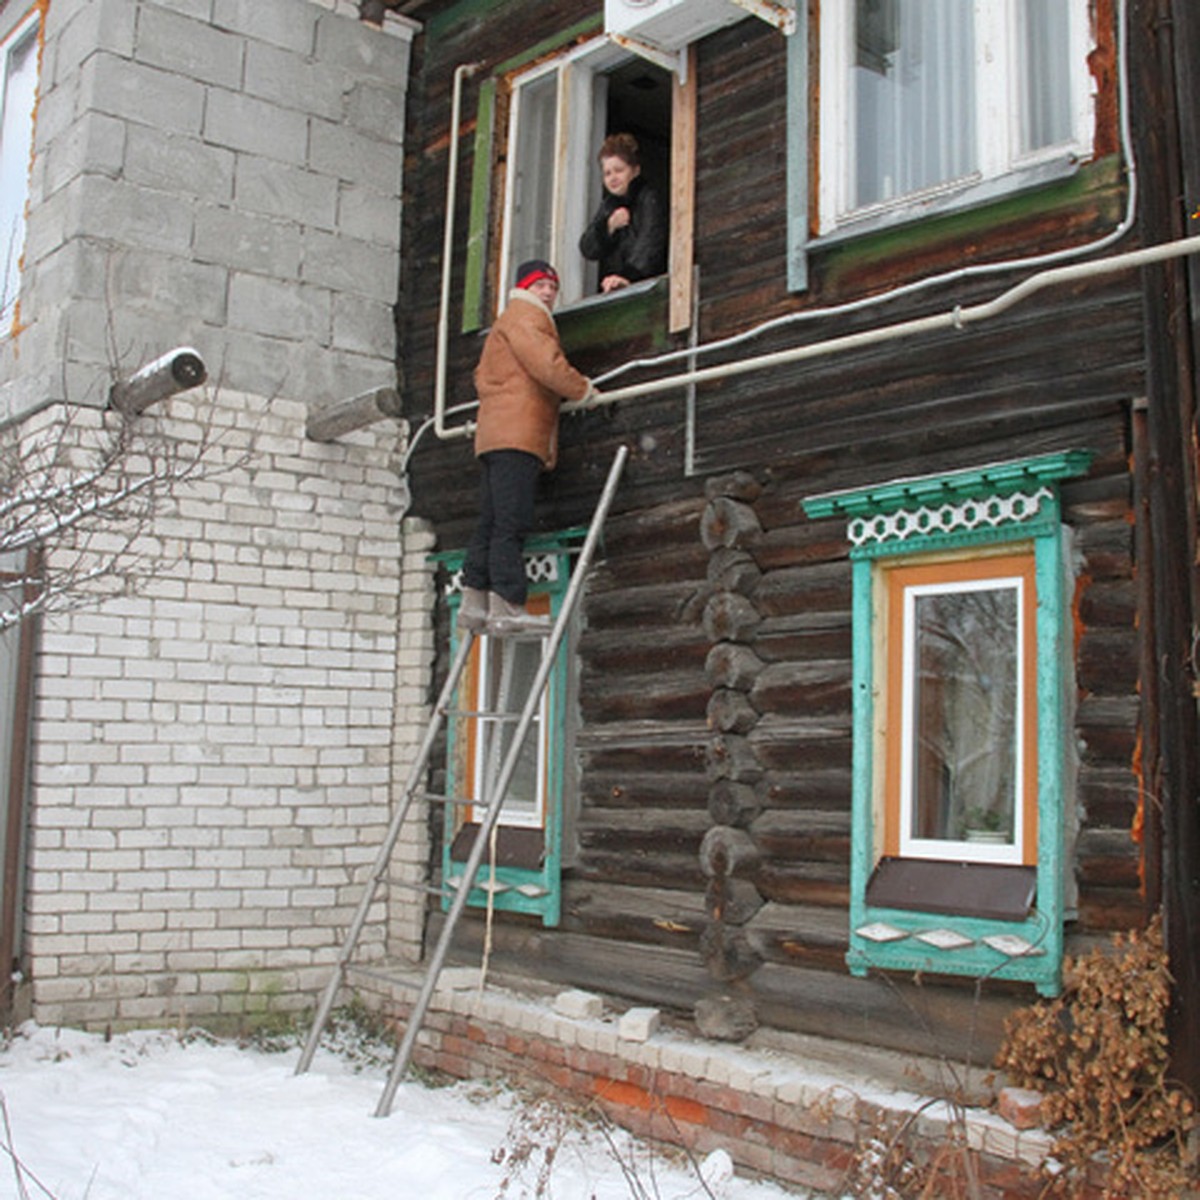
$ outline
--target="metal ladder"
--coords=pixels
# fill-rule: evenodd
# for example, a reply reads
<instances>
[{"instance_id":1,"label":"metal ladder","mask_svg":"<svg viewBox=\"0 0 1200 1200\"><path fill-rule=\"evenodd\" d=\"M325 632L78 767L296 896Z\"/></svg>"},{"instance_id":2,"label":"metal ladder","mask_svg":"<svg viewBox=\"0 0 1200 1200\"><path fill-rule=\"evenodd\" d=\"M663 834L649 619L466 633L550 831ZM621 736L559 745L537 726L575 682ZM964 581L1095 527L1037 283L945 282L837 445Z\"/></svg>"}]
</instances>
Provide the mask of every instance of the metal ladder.
<instances>
[{"instance_id":1,"label":"metal ladder","mask_svg":"<svg viewBox=\"0 0 1200 1200\"><path fill-rule=\"evenodd\" d=\"M415 1045L460 918L465 909L491 835L497 824L524 742L540 703L593 557L629 451L623 445L617 451L558 614L547 639L543 632L507 636L545 639L541 660L502 762L500 758L500 723L515 719L508 709L513 654L504 654L497 709L489 712L456 713L451 704L468 661L476 634L467 630L461 639L398 804L372 866L364 891L339 953L333 973L323 993L295 1073L300 1075L309 1069L366 922L368 912L381 885L386 882L394 846L415 799L421 798L448 803L469 804L484 811L438 940L429 962L375 1115L389 1116L396 1091L410 1063ZM448 715L464 715L488 720L491 749L484 761L490 764L482 801L432 795L423 786L436 739ZM418 886L418 891L447 898L444 889Z\"/></svg>"}]
</instances>

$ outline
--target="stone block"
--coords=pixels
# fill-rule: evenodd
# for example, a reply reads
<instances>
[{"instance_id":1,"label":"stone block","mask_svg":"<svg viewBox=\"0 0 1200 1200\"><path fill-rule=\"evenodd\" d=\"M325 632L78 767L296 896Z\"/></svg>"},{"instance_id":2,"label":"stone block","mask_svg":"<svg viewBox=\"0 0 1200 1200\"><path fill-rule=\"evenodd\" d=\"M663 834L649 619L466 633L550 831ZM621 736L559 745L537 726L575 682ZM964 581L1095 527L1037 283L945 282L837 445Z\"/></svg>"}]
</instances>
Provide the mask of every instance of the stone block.
<instances>
[{"instance_id":1,"label":"stone block","mask_svg":"<svg viewBox=\"0 0 1200 1200\"><path fill-rule=\"evenodd\" d=\"M158 7L173 11L206 22L210 20L212 13L212 0L154 0Z\"/></svg>"},{"instance_id":2,"label":"stone block","mask_svg":"<svg viewBox=\"0 0 1200 1200\"><path fill-rule=\"evenodd\" d=\"M304 238L304 280L338 292L361 295L389 304L394 303L398 291L399 269L399 254L381 252L380 247L352 238L332 235L318 231L307 231Z\"/></svg>"},{"instance_id":3,"label":"stone block","mask_svg":"<svg viewBox=\"0 0 1200 1200\"><path fill-rule=\"evenodd\" d=\"M81 176L70 189L72 201L71 235L95 237L109 242L175 254L185 254L191 249L192 205L171 194L138 187L127 182L94 175Z\"/></svg>"},{"instance_id":4,"label":"stone block","mask_svg":"<svg viewBox=\"0 0 1200 1200\"><path fill-rule=\"evenodd\" d=\"M242 0L214 0L211 20L215 27L238 33L301 55L310 55L314 49L316 21L321 12L313 4L297 4L295 0L255 0L251 5Z\"/></svg>"},{"instance_id":5,"label":"stone block","mask_svg":"<svg viewBox=\"0 0 1200 1200\"><path fill-rule=\"evenodd\" d=\"M201 19L148 4L141 7L138 21L135 59L174 75L189 78L218 87L235 88L241 85L245 46L242 39L213 27L206 11Z\"/></svg>"},{"instance_id":6,"label":"stone block","mask_svg":"<svg viewBox=\"0 0 1200 1200\"><path fill-rule=\"evenodd\" d=\"M308 142L308 118L301 112L282 108L254 97L222 89L210 89L203 125L205 139L215 144L229 147L236 150L302 166L306 162Z\"/></svg>"},{"instance_id":7,"label":"stone block","mask_svg":"<svg viewBox=\"0 0 1200 1200\"><path fill-rule=\"evenodd\" d=\"M366 82L354 84L346 99L345 116L351 126L357 130L379 140L402 145L404 139L406 102L406 90L394 85L382 85Z\"/></svg>"},{"instance_id":8,"label":"stone block","mask_svg":"<svg viewBox=\"0 0 1200 1200\"><path fill-rule=\"evenodd\" d=\"M333 320L332 329L333 345L339 349L391 359L395 357L395 318L393 305L363 297L332 294Z\"/></svg>"},{"instance_id":9,"label":"stone block","mask_svg":"<svg viewBox=\"0 0 1200 1200\"><path fill-rule=\"evenodd\" d=\"M1042 1122L1042 1094L1034 1090L1009 1086L1001 1088L997 1098L997 1112L1017 1130L1026 1130L1038 1127Z\"/></svg>"},{"instance_id":10,"label":"stone block","mask_svg":"<svg viewBox=\"0 0 1200 1200\"><path fill-rule=\"evenodd\" d=\"M339 192L337 214L337 227L340 232L363 241L399 250L401 236L401 202L397 195L380 193L371 188L342 183Z\"/></svg>"},{"instance_id":11,"label":"stone block","mask_svg":"<svg viewBox=\"0 0 1200 1200\"><path fill-rule=\"evenodd\" d=\"M203 206L196 212L193 248L198 261L223 264L237 270L254 272L278 279L299 279L302 250L300 230L292 224L268 219L214 206Z\"/></svg>"},{"instance_id":12,"label":"stone block","mask_svg":"<svg viewBox=\"0 0 1200 1200\"><path fill-rule=\"evenodd\" d=\"M341 121L343 112L343 85L339 74L328 70L324 66L278 48L260 43L251 43L247 46L244 89L248 94L284 108L293 109L334 121Z\"/></svg>"},{"instance_id":13,"label":"stone block","mask_svg":"<svg viewBox=\"0 0 1200 1200\"><path fill-rule=\"evenodd\" d=\"M324 64L338 67L351 79L372 78L386 85L405 90L410 58L410 39L403 36L391 36L362 24L333 14L318 17L316 33L316 58Z\"/></svg>"},{"instance_id":14,"label":"stone block","mask_svg":"<svg viewBox=\"0 0 1200 1200\"><path fill-rule=\"evenodd\" d=\"M101 50L126 58L131 58L134 50L137 9L125 0L87 0L69 5L55 4L48 18L41 85L43 92L69 80L85 59Z\"/></svg>"},{"instance_id":15,"label":"stone block","mask_svg":"<svg viewBox=\"0 0 1200 1200\"><path fill-rule=\"evenodd\" d=\"M93 55L85 61L80 71L78 107L80 111L94 110L137 123L150 124L161 130L195 135L200 132L204 120L206 87L198 81L178 76L102 52Z\"/></svg>"},{"instance_id":16,"label":"stone block","mask_svg":"<svg viewBox=\"0 0 1200 1200\"><path fill-rule=\"evenodd\" d=\"M309 163L313 169L354 185L365 185L384 195L398 196L401 190L403 153L400 141L387 141L350 130L342 123L313 119Z\"/></svg>"},{"instance_id":17,"label":"stone block","mask_svg":"<svg viewBox=\"0 0 1200 1200\"><path fill-rule=\"evenodd\" d=\"M236 205L242 210L291 221L298 225L310 226L332 231L338 222L339 188L337 180L301 167L245 155L238 160L236 180Z\"/></svg>"},{"instance_id":18,"label":"stone block","mask_svg":"<svg viewBox=\"0 0 1200 1200\"><path fill-rule=\"evenodd\" d=\"M81 173L100 174L115 178L120 175L125 165L126 143L126 122L117 118L93 113L71 126L49 144L39 158L43 171L40 195L49 197Z\"/></svg>"},{"instance_id":19,"label":"stone block","mask_svg":"<svg viewBox=\"0 0 1200 1200\"><path fill-rule=\"evenodd\" d=\"M126 177L130 182L165 191L172 191L219 203L229 203L233 197L235 155L232 151L207 145L197 137L166 133L149 126L131 125L125 145L124 166Z\"/></svg>"},{"instance_id":20,"label":"stone block","mask_svg":"<svg viewBox=\"0 0 1200 1200\"><path fill-rule=\"evenodd\" d=\"M243 330L289 339L311 341L325 346L329 343L331 332L331 298L327 290L290 281L273 279L258 275L234 272L230 275L229 292L229 320Z\"/></svg>"},{"instance_id":21,"label":"stone block","mask_svg":"<svg viewBox=\"0 0 1200 1200\"><path fill-rule=\"evenodd\" d=\"M593 1020L602 1017L604 1007L602 998L598 995L580 990L570 990L558 994L554 1001L554 1011L560 1015L568 1018Z\"/></svg>"},{"instance_id":22,"label":"stone block","mask_svg":"<svg viewBox=\"0 0 1200 1200\"><path fill-rule=\"evenodd\" d=\"M644 1042L657 1031L661 1023L661 1012L657 1008L647 1007L637 1007L627 1010L618 1021L618 1033L621 1038L628 1041Z\"/></svg>"}]
</instances>

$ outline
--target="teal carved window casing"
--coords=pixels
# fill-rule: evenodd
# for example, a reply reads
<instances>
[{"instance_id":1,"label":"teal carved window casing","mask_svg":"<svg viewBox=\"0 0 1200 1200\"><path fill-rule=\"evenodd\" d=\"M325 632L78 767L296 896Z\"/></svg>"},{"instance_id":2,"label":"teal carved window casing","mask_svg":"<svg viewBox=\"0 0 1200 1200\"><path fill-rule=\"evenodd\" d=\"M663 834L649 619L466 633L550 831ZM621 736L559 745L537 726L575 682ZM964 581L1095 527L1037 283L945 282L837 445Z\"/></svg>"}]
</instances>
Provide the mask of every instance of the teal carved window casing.
<instances>
[{"instance_id":1,"label":"teal carved window casing","mask_svg":"<svg viewBox=\"0 0 1200 1200\"><path fill-rule=\"evenodd\" d=\"M1062 525L1059 483L1087 472L1092 452L1074 450L956 471L900 479L807 497L802 504L809 518L846 517L852 569L853 727L849 970L863 976L872 968L988 977L1032 982L1043 995L1057 994L1061 984L1067 872L1071 674L1069 533ZM880 813L882 672L890 652L880 618L885 568L903 561L965 560L1006 545L1032 547L1036 596L1036 862L1030 865L1032 904L1018 913L979 915L965 899L960 913L950 904L903 907L870 901L873 875L894 863L882 855ZM965 862L956 891L967 897L988 878L992 864ZM930 867L929 878L945 877L945 864ZM904 862L921 870L921 859Z\"/></svg>"},{"instance_id":2,"label":"teal carved window casing","mask_svg":"<svg viewBox=\"0 0 1200 1200\"><path fill-rule=\"evenodd\" d=\"M517 835L525 848L519 863L497 861L494 868L486 855L467 903L481 908L490 902L497 911L512 911L538 916L546 927L556 927L561 919L561 882L568 785L567 765L568 691L570 682L568 637L561 648L547 689L545 800L540 844L530 853L529 837L537 830L521 829ZM586 536L586 527L572 528L526 538L525 561L530 596L548 596L551 619L557 617L570 581L570 560ZM448 573L445 595L450 614L452 656L458 636L455 623L462 596L461 573L466 550L458 549L428 555L429 561L442 565ZM442 878L447 888L454 888L462 873L463 862L452 854L456 829L457 806L446 805L442 857ZM460 722L451 720L447 728L447 794L458 795L463 786L454 774L462 759L458 744L465 732ZM503 816L500 823L500 839L506 836ZM443 908L449 908L449 899L443 899Z\"/></svg>"}]
</instances>

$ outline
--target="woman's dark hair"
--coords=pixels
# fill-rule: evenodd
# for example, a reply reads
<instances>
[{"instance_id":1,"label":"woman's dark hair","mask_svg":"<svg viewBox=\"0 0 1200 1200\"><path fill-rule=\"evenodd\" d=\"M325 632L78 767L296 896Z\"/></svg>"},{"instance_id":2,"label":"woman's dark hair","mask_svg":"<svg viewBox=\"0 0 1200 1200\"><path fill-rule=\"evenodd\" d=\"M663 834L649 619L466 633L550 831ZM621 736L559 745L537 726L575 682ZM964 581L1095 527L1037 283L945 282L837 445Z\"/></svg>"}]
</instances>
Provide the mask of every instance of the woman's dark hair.
<instances>
[{"instance_id":1,"label":"woman's dark hair","mask_svg":"<svg viewBox=\"0 0 1200 1200\"><path fill-rule=\"evenodd\" d=\"M619 157L631 167L640 167L640 156L638 142L632 134L626 133L617 133L606 136L601 146L597 158L602 159L610 157Z\"/></svg>"}]
</instances>

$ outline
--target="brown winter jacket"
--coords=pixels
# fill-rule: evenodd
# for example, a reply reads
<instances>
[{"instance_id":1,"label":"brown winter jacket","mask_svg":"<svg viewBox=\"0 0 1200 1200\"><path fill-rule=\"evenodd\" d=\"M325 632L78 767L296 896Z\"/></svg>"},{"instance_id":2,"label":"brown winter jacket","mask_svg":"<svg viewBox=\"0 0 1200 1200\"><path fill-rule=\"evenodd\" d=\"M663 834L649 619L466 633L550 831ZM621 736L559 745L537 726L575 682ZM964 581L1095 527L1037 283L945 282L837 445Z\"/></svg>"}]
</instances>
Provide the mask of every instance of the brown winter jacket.
<instances>
[{"instance_id":1,"label":"brown winter jacket","mask_svg":"<svg viewBox=\"0 0 1200 1200\"><path fill-rule=\"evenodd\" d=\"M561 398L581 400L593 389L588 379L569 364L563 353L551 312L537 297L525 289L513 289L508 304L489 331L474 378L480 403L474 445L476 455L499 449L519 449L538 456L548 470L556 464L558 413Z\"/></svg>"}]
</instances>

